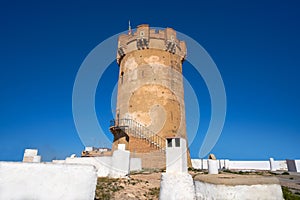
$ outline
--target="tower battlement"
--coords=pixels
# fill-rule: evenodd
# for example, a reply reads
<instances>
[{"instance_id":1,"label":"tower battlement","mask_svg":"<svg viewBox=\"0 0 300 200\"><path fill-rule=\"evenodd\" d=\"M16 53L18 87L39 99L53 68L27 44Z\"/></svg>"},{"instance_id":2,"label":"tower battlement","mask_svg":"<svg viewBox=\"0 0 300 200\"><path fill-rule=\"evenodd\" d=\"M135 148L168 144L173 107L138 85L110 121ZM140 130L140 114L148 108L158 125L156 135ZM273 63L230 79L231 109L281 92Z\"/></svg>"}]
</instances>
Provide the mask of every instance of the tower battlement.
<instances>
[{"instance_id":1,"label":"tower battlement","mask_svg":"<svg viewBox=\"0 0 300 200\"><path fill-rule=\"evenodd\" d=\"M182 61L185 59L187 51L185 42L177 39L175 30L171 28L167 28L163 30L159 30L151 29L148 24L143 24L138 26L136 31L133 33L131 33L131 29L129 34L123 34L119 36L118 42L117 61L119 65L121 60L126 54L127 54L133 51L141 50L146 49L158 49L170 52L171 53L180 56Z\"/></svg>"}]
</instances>

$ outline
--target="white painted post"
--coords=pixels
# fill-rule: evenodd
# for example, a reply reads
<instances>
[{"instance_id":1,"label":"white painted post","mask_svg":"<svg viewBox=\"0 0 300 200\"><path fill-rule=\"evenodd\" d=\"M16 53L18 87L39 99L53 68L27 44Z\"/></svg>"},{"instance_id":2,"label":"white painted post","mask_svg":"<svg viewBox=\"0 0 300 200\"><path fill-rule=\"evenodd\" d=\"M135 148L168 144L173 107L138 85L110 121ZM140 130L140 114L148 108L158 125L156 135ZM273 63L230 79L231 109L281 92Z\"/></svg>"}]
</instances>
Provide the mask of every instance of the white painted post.
<instances>
[{"instance_id":1,"label":"white painted post","mask_svg":"<svg viewBox=\"0 0 300 200\"><path fill-rule=\"evenodd\" d=\"M37 155L38 156L33 156L33 158L32 162L36 163L40 163L41 161L41 156Z\"/></svg>"},{"instance_id":2,"label":"white painted post","mask_svg":"<svg viewBox=\"0 0 300 200\"><path fill-rule=\"evenodd\" d=\"M275 163L273 158L271 158L269 159L270 165L270 171L276 171L276 168Z\"/></svg>"},{"instance_id":3,"label":"white painted post","mask_svg":"<svg viewBox=\"0 0 300 200\"><path fill-rule=\"evenodd\" d=\"M160 187L160 194L159 199L162 200L171 200L169 199L175 200L179 199L190 200L195 200L195 191L194 184L192 176L188 173L187 168L187 153L186 140L182 138L167 138L166 143L166 173L162 173Z\"/></svg>"},{"instance_id":4,"label":"white painted post","mask_svg":"<svg viewBox=\"0 0 300 200\"><path fill-rule=\"evenodd\" d=\"M89 152L94 151L94 147L85 147L85 151Z\"/></svg>"},{"instance_id":5,"label":"white painted post","mask_svg":"<svg viewBox=\"0 0 300 200\"><path fill-rule=\"evenodd\" d=\"M229 169L229 165L230 163L229 159L226 159L225 162L225 169Z\"/></svg>"},{"instance_id":6,"label":"white painted post","mask_svg":"<svg viewBox=\"0 0 300 200\"><path fill-rule=\"evenodd\" d=\"M208 159L208 174L218 174L218 160L216 160Z\"/></svg>"},{"instance_id":7,"label":"white painted post","mask_svg":"<svg viewBox=\"0 0 300 200\"><path fill-rule=\"evenodd\" d=\"M298 172L300 172L300 160L295 160L296 170Z\"/></svg>"},{"instance_id":8,"label":"white painted post","mask_svg":"<svg viewBox=\"0 0 300 200\"><path fill-rule=\"evenodd\" d=\"M166 171L167 173L174 172L187 172L187 150L186 143L185 139L181 138L167 138L166 151Z\"/></svg>"},{"instance_id":9,"label":"white painted post","mask_svg":"<svg viewBox=\"0 0 300 200\"><path fill-rule=\"evenodd\" d=\"M25 149L23 158L23 162L34 162L34 157L37 156L38 152L38 150L36 149Z\"/></svg>"},{"instance_id":10,"label":"white painted post","mask_svg":"<svg viewBox=\"0 0 300 200\"><path fill-rule=\"evenodd\" d=\"M219 161L219 169L224 169L225 167L225 160L221 159Z\"/></svg>"},{"instance_id":11,"label":"white painted post","mask_svg":"<svg viewBox=\"0 0 300 200\"><path fill-rule=\"evenodd\" d=\"M112 165L111 167L109 176L113 178L120 178L124 177L129 174L130 170L130 152L126 150L121 150L122 148L122 146L120 146L121 149L116 150L113 152L112 161Z\"/></svg>"},{"instance_id":12,"label":"white painted post","mask_svg":"<svg viewBox=\"0 0 300 200\"><path fill-rule=\"evenodd\" d=\"M125 148L125 144L118 144L118 149L121 150L125 151L126 149Z\"/></svg>"}]
</instances>

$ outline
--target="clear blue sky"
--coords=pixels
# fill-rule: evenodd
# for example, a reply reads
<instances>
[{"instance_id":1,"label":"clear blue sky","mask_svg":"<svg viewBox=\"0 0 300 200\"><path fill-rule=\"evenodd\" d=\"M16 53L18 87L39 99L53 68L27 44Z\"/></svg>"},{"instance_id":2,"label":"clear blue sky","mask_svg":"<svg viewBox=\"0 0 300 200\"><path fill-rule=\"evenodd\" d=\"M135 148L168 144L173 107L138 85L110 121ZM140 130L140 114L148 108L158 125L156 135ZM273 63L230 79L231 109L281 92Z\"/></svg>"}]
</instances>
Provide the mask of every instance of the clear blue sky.
<instances>
[{"instance_id":1,"label":"clear blue sky","mask_svg":"<svg viewBox=\"0 0 300 200\"><path fill-rule=\"evenodd\" d=\"M296 1L198 1L148 1L128 1L65 1L0 1L0 8L0 103L0 160L21 160L25 148L38 148L43 160L62 159L74 153L79 155L84 147L77 134L72 115L72 90L76 74L82 62L90 51L102 41L110 36L127 29L127 23L130 18L133 27L142 23L147 23L154 27L171 27L197 40L208 52L216 63L224 81L227 95L227 116L222 134L212 152L219 158L240 159L267 159L272 156L276 159L300 158L300 108L299 104L300 90L300 3ZM210 117L210 101L206 87L201 77L188 63L183 64L185 75L197 93L201 108L201 124L196 138L190 147L192 157L197 157ZM106 71L99 84L106 87L98 87L96 98L96 107L100 123L110 138L109 121L112 117L110 103L110 96L114 85L117 80L118 67L115 61Z\"/></svg>"}]
</instances>

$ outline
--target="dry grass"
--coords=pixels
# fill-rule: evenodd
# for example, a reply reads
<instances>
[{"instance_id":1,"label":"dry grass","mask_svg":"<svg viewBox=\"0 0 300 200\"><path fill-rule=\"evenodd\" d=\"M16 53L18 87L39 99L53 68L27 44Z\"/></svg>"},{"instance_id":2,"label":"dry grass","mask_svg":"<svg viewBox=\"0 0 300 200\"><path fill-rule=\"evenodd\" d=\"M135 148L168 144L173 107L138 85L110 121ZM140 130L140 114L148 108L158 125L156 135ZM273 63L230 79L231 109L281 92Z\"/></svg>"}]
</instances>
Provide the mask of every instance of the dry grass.
<instances>
[{"instance_id":1,"label":"dry grass","mask_svg":"<svg viewBox=\"0 0 300 200\"><path fill-rule=\"evenodd\" d=\"M97 184L96 191L95 199L107 200L108 199L129 199L154 200L158 200L159 196L160 188L160 181L161 173L157 172L150 172L145 173L141 173L130 175L130 178L118 179L106 178L98 178Z\"/></svg>"}]
</instances>

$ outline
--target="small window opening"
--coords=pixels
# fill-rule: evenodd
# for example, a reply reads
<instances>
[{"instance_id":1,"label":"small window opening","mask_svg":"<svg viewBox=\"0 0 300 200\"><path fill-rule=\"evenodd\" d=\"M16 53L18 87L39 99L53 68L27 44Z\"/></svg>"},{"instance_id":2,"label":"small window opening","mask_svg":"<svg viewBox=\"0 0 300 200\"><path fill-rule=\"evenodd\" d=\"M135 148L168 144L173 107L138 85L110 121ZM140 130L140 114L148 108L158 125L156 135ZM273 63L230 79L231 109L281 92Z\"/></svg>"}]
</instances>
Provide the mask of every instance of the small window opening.
<instances>
[{"instance_id":1,"label":"small window opening","mask_svg":"<svg viewBox=\"0 0 300 200\"><path fill-rule=\"evenodd\" d=\"M167 139L167 141L168 147L172 147L172 139Z\"/></svg>"},{"instance_id":2,"label":"small window opening","mask_svg":"<svg viewBox=\"0 0 300 200\"><path fill-rule=\"evenodd\" d=\"M123 84L123 80L124 72L122 70L121 75L121 84Z\"/></svg>"},{"instance_id":3,"label":"small window opening","mask_svg":"<svg viewBox=\"0 0 300 200\"><path fill-rule=\"evenodd\" d=\"M180 147L180 138L175 138L175 147Z\"/></svg>"}]
</instances>

